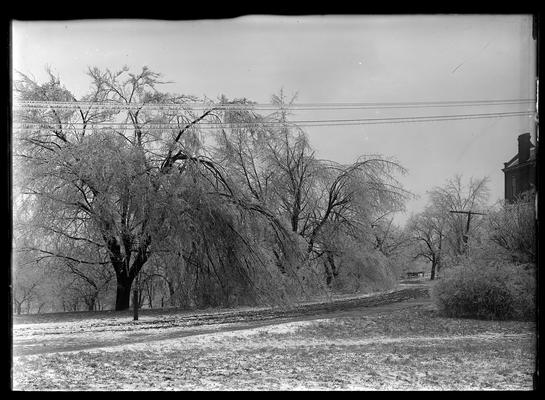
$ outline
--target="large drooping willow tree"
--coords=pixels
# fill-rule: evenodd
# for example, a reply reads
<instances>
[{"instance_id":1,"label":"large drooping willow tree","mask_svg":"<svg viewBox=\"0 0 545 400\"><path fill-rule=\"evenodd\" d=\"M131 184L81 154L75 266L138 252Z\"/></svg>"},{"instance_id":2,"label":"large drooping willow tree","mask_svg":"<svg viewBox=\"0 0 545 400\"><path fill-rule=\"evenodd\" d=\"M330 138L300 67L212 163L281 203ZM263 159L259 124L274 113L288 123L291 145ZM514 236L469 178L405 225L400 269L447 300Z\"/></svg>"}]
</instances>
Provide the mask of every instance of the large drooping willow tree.
<instances>
[{"instance_id":1,"label":"large drooping willow tree","mask_svg":"<svg viewBox=\"0 0 545 400\"><path fill-rule=\"evenodd\" d=\"M336 251L331 239L332 235L343 235L362 240L374 220L401 207L406 194L393 175L404 171L396 162L379 157L366 157L349 166L316 160L304 133L288 122L286 110L290 107L282 95L272 98L279 111L267 116L260 115L248 100L229 100L224 97L215 102L160 91L160 75L145 68L135 74L124 68L118 72L89 68L91 82L88 94L78 99L50 72L48 82L41 83L21 73L15 82L14 145L14 190L16 250L39 261L55 259L81 275L87 266L114 269L117 285L115 310L129 308L131 286L140 272L148 265L168 259L174 269L184 267L193 271L194 286L205 304L207 292L221 292L226 303L241 290L254 297L274 301L299 285L300 271L312 260L324 258L334 265Z\"/></svg>"}]
</instances>

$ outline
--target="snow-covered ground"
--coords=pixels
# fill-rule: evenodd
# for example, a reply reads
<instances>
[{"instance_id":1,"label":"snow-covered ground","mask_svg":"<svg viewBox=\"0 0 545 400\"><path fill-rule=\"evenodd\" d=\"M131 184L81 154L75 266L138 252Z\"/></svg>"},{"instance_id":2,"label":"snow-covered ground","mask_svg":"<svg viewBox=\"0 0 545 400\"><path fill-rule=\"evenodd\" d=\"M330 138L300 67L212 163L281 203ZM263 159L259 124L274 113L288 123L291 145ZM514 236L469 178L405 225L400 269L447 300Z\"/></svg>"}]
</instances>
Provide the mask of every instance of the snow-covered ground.
<instances>
[{"instance_id":1,"label":"snow-covered ground","mask_svg":"<svg viewBox=\"0 0 545 400\"><path fill-rule=\"evenodd\" d=\"M19 335L19 343L27 341L38 346L44 338L56 337L63 341L104 343L93 348L68 351L29 355L15 355L13 369L13 384L15 390L408 390L474 390L478 389L531 390L535 356L535 324L528 322L479 321L444 318L438 316L431 305L414 304L393 306L380 312L368 313L362 310L343 315L331 315L295 321L270 321L268 325L256 326L234 322L223 324L172 326L165 318L145 319L135 322L112 320L66 322L14 326L14 336ZM152 332L145 340L131 334L139 335Z\"/></svg>"}]
</instances>

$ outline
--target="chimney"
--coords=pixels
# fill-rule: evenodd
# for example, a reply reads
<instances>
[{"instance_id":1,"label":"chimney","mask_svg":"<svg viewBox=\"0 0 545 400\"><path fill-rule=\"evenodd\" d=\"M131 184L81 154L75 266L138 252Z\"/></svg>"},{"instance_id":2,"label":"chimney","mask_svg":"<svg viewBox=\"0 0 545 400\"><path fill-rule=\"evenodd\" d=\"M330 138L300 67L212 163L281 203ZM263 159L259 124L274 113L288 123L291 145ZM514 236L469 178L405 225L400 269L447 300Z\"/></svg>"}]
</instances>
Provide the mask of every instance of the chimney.
<instances>
[{"instance_id":1,"label":"chimney","mask_svg":"<svg viewBox=\"0 0 545 400\"><path fill-rule=\"evenodd\" d=\"M519 164L525 162L529 159L530 153L530 149L531 145L530 138L531 138L530 133L525 133L518 136L518 160Z\"/></svg>"}]
</instances>

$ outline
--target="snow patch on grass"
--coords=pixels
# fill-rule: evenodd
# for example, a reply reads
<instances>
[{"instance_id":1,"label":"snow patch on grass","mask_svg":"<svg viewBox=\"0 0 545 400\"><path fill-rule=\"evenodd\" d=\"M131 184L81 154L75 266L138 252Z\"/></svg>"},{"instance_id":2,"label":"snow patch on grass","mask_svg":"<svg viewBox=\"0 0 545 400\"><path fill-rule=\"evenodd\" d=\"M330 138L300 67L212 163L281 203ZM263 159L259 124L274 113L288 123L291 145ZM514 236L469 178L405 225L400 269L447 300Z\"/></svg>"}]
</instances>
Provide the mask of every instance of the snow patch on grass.
<instances>
[{"instance_id":1,"label":"snow patch on grass","mask_svg":"<svg viewBox=\"0 0 545 400\"><path fill-rule=\"evenodd\" d=\"M96 348L44 354L15 356L13 366L14 389L23 390L235 390L495 390L531 390L535 359L535 324L512 321L482 321L444 318L425 305L412 305L404 308L376 308L373 313L356 311L326 318L292 321L268 320L240 323L230 314L229 323L194 319L185 321L173 316L129 323L126 318L89 322L77 321L48 325L47 333L35 326L30 327L18 342L38 347L44 343L89 341L95 344ZM142 335L149 335L149 341L134 343Z\"/></svg>"}]
</instances>

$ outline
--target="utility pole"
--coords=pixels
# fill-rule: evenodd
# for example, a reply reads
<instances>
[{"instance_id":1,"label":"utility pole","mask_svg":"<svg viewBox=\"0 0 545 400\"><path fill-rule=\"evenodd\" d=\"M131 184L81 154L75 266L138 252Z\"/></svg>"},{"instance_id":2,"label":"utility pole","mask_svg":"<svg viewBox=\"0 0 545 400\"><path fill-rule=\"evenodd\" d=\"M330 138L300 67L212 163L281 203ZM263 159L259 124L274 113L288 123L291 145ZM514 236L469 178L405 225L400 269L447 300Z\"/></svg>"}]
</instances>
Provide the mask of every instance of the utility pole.
<instances>
[{"instance_id":1,"label":"utility pole","mask_svg":"<svg viewBox=\"0 0 545 400\"><path fill-rule=\"evenodd\" d=\"M467 247L468 241L470 224L472 215L486 215L486 213L478 212L470 210L468 211L462 211L450 210L450 213L463 214L467 214L467 220L465 233L462 237L464 243Z\"/></svg>"}]
</instances>

